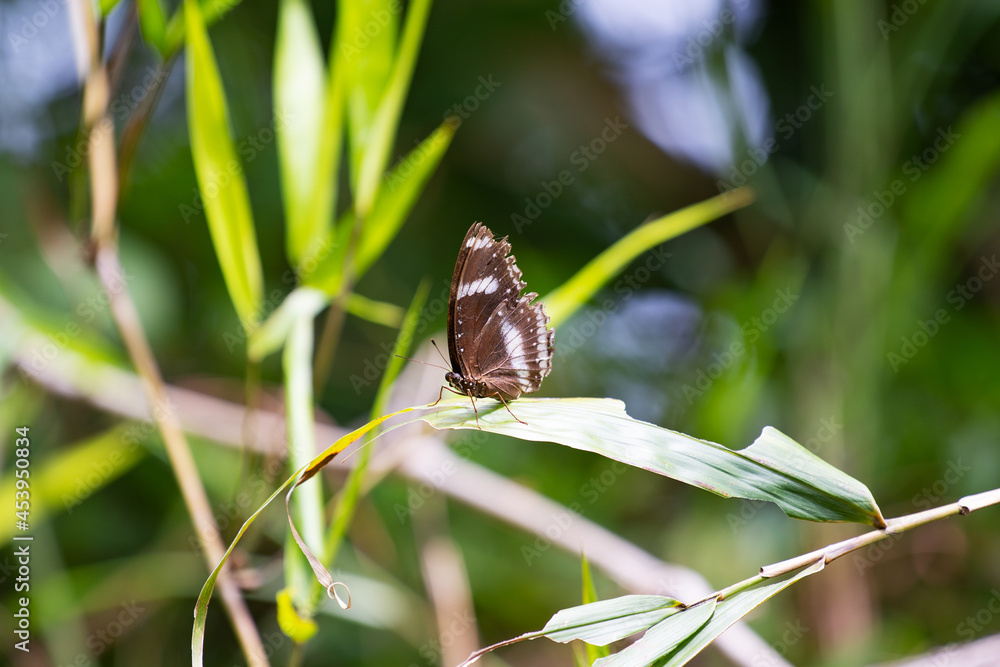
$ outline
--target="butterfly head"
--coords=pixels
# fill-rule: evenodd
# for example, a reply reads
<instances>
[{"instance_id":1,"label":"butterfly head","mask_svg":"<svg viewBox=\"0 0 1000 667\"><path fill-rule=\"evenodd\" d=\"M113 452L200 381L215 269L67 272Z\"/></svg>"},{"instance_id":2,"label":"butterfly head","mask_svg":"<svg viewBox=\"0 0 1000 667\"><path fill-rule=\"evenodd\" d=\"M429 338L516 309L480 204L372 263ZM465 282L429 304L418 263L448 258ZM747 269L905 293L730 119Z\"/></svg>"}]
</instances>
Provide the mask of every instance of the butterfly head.
<instances>
[{"instance_id":1,"label":"butterfly head","mask_svg":"<svg viewBox=\"0 0 1000 667\"><path fill-rule=\"evenodd\" d=\"M476 394L477 387L478 383L474 380L469 379L454 371L448 371L445 376L445 380L454 388L463 394Z\"/></svg>"}]
</instances>

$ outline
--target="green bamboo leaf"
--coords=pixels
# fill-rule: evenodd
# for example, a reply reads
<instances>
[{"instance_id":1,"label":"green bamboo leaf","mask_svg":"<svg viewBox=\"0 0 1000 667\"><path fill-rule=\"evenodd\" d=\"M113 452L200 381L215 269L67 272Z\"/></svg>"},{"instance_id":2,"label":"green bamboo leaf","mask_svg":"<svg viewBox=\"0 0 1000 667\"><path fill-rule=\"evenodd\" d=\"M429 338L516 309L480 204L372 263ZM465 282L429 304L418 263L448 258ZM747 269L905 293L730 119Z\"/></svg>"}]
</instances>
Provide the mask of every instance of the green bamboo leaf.
<instances>
[{"instance_id":1,"label":"green bamboo leaf","mask_svg":"<svg viewBox=\"0 0 1000 667\"><path fill-rule=\"evenodd\" d=\"M122 355L121 349L103 336L95 328L77 323L39 306L38 301L22 291L16 283L0 272L0 320L5 328L4 335L0 335L0 345L8 355L17 354L26 360L26 370L22 370L22 375L29 374L34 370L43 371L50 362L53 348L60 353L64 350L79 355L89 361L95 361L119 368L129 368L128 362Z\"/></svg>"},{"instance_id":2,"label":"green bamboo leaf","mask_svg":"<svg viewBox=\"0 0 1000 667\"><path fill-rule=\"evenodd\" d=\"M561 610L551 617L540 633L552 640L562 643L579 640L598 646L605 646L647 629L682 610L681 603L668 597L652 595L628 595L620 597L591 603Z\"/></svg>"},{"instance_id":3,"label":"green bamboo leaf","mask_svg":"<svg viewBox=\"0 0 1000 667\"><path fill-rule=\"evenodd\" d=\"M383 422L398 415L410 412L413 408L404 409L381 417L343 436L284 481L243 524L217 566L211 573L203 586L196 603L192 633L192 667L204 667L204 640L208 607L218 577L240 539L268 505L294 482L301 482L314 476L340 452L361 437Z\"/></svg>"},{"instance_id":4,"label":"green bamboo leaf","mask_svg":"<svg viewBox=\"0 0 1000 667\"><path fill-rule=\"evenodd\" d=\"M171 17L166 29L165 48L162 55L165 61L174 56L184 43L186 35L186 20L183 14L185 5L180 5ZM241 0L202 0L199 4L204 25L209 27L225 16L230 11L240 4Z\"/></svg>"},{"instance_id":5,"label":"green bamboo leaf","mask_svg":"<svg viewBox=\"0 0 1000 667\"><path fill-rule=\"evenodd\" d=\"M597 595L588 560L584 554L581 554L582 593L582 600L585 605L599 600Z\"/></svg>"},{"instance_id":6,"label":"green bamboo leaf","mask_svg":"<svg viewBox=\"0 0 1000 667\"><path fill-rule=\"evenodd\" d=\"M726 630L740 620L754 609L789 586L804 578L824 569L825 563L824 559L820 559L794 576L782 581L741 591L734 594L717 603L714 613L709 621L703 625L669 656L668 660L656 664L664 667L678 667L688 662ZM692 607L649 631L643 638L636 642L635 646L645 641L653 633L668 632L673 630L666 627L681 621L685 615L698 607ZM649 664L636 662L601 662L600 666ZM615 655L622 655L633 647L630 647ZM765 660L768 656L761 656L761 660Z\"/></svg>"},{"instance_id":7,"label":"green bamboo leaf","mask_svg":"<svg viewBox=\"0 0 1000 667\"><path fill-rule=\"evenodd\" d=\"M346 311L350 314L370 322L393 328L398 328L402 325L405 313L402 308L394 304L370 299L359 294L353 292L347 297Z\"/></svg>"},{"instance_id":8,"label":"green bamboo leaf","mask_svg":"<svg viewBox=\"0 0 1000 667\"><path fill-rule=\"evenodd\" d=\"M380 180L388 162L398 125L417 59L431 5L431 0L414 0L409 5L401 39L391 73L383 95L380 99L358 170L355 203L355 211L361 219L366 219L375 201Z\"/></svg>"},{"instance_id":9,"label":"green bamboo leaf","mask_svg":"<svg viewBox=\"0 0 1000 667\"><path fill-rule=\"evenodd\" d=\"M849 521L884 527L884 519L867 487L824 461L773 428L767 427L752 445L739 451L631 418L626 414L623 403L612 399L578 398L548 399L520 398L510 407L524 424L514 419L500 402L480 400L478 404L478 425L484 430L532 441L548 441L591 452L663 475L725 497L735 497L774 502L790 517L815 521ZM444 400L419 417L436 428L477 428L476 414L467 398Z\"/></svg>"},{"instance_id":10,"label":"green bamboo leaf","mask_svg":"<svg viewBox=\"0 0 1000 667\"><path fill-rule=\"evenodd\" d=\"M742 187L666 215L640 226L622 238L591 261L565 283L544 298L545 307L554 326L564 321L639 255L664 242L752 203L754 198L753 191L747 187Z\"/></svg>"},{"instance_id":11,"label":"green bamboo leaf","mask_svg":"<svg viewBox=\"0 0 1000 667\"><path fill-rule=\"evenodd\" d=\"M483 655L501 647L543 637L562 643L579 640L602 647L646 629L682 611L682 604L667 597L648 595L630 595L561 610L554 615L542 630L525 634L478 650L457 667L466 667L473 664Z\"/></svg>"},{"instance_id":12,"label":"green bamboo leaf","mask_svg":"<svg viewBox=\"0 0 1000 667\"><path fill-rule=\"evenodd\" d=\"M279 11L273 85L276 122L287 114L294 114L293 121L275 123L286 223L286 249L290 264L296 267L309 250L322 241L329 223L329 212L316 210L314 194L317 188L324 187L330 174L322 174L319 168L327 98L327 76L323 54L311 12L306 0L281 0Z\"/></svg>"},{"instance_id":13,"label":"green bamboo leaf","mask_svg":"<svg viewBox=\"0 0 1000 667\"><path fill-rule=\"evenodd\" d=\"M137 0L137 9L142 38L162 56L166 47L166 19L159 0Z\"/></svg>"},{"instance_id":14,"label":"green bamboo leaf","mask_svg":"<svg viewBox=\"0 0 1000 667\"><path fill-rule=\"evenodd\" d=\"M392 71L399 22L398 15L403 10L400 0L342 0L339 4L339 20L336 34L335 56L340 59L346 75L346 101L349 132L350 171L352 187L356 189L362 159L369 144L376 111L385 92L387 82Z\"/></svg>"},{"instance_id":15,"label":"green bamboo leaf","mask_svg":"<svg viewBox=\"0 0 1000 667\"><path fill-rule=\"evenodd\" d=\"M228 111L221 80L198 3L194 0L184 0L188 44L187 73L187 104L192 153L197 178L213 243L231 299L238 315L246 330L251 331L257 326L257 314L263 291L261 266L243 169L237 157L230 133Z\"/></svg>"},{"instance_id":16,"label":"green bamboo leaf","mask_svg":"<svg viewBox=\"0 0 1000 667\"><path fill-rule=\"evenodd\" d=\"M585 605L599 601L590 568L588 560L585 555L581 553L582 593L582 600ZM610 649L606 646L598 646L588 643L584 643L586 659L586 664L591 665L598 659L606 656L610 654Z\"/></svg>"},{"instance_id":17,"label":"green bamboo leaf","mask_svg":"<svg viewBox=\"0 0 1000 667\"><path fill-rule=\"evenodd\" d=\"M317 139L318 147L316 170L309 209L314 226L311 230L308 242L300 251L295 269L300 276L309 273L329 254L336 249L327 242L333 232L332 223L336 210L339 191L339 175L344 129L344 88L348 69L334 49L331 53L328 71L328 80L325 86L326 96L323 104L324 114Z\"/></svg>"},{"instance_id":18,"label":"green bamboo leaf","mask_svg":"<svg viewBox=\"0 0 1000 667\"><path fill-rule=\"evenodd\" d=\"M544 637L562 643L578 640L603 646L643 631L645 635L621 651L596 661L593 667L675 667L685 664L730 627L759 605L797 581L823 569L826 560L822 557L792 577L770 585L749 587L732 593L720 600L720 594L687 607L670 598L652 595L630 595L562 610L556 613L541 631L531 632L476 651L458 667L465 667L474 663L484 654L503 646Z\"/></svg>"},{"instance_id":19,"label":"green bamboo leaf","mask_svg":"<svg viewBox=\"0 0 1000 667\"><path fill-rule=\"evenodd\" d=\"M596 661L593 667L646 667L676 648L695 634L700 632L713 617L717 604L714 598L700 604L684 609L682 613L675 614L646 631L644 636L620 652Z\"/></svg>"},{"instance_id":20,"label":"green bamboo leaf","mask_svg":"<svg viewBox=\"0 0 1000 667\"><path fill-rule=\"evenodd\" d=\"M358 240L354 262L355 278L362 276L382 254L397 234L415 204L427 181L433 174L448 148L459 124L456 120L448 119L402 160L386 175L383 185L379 188L377 201L365 221ZM347 247L348 236L355 222L354 216L349 214L337 224L337 230L327 245L336 249L315 267L315 271L303 278L305 283L322 289L331 296L337 293L341 283L344 258L343 251Z\"/></svg>"},{"instance_id":21,"label":"green bamboo leaf","mask_svg":"<svg viewBox=\"0 0 1000 667\"><path fill-rule=\"evenodd\" d=\"M101 13L102 17L107 17L110 13L118 4L120 0L100 0L100 5Z\"/></svg>"},{"instance_id":22,"label":"green bamboo leaf","mask_svg":"<svg viewBox=\"0 0 1000 667\"><path fill-rule=\"evenodd\" d=\"M944 243L954 243L945 236L962 234L962 218L968 218L975 205L982 200L1000 165L1000 139L995 131L1000 114L1000 94L993 94L982 99L965 114L955 128L940 128L932 138L935 146L940 142L946 147L934 169L922 176L918 187L914 187L902 201L906 217L920 235L920 249L925 253L932 253L936 245L927 243L925 235ZM919 266L926 266L926 259Z\"/></svg>"}]
</instances>

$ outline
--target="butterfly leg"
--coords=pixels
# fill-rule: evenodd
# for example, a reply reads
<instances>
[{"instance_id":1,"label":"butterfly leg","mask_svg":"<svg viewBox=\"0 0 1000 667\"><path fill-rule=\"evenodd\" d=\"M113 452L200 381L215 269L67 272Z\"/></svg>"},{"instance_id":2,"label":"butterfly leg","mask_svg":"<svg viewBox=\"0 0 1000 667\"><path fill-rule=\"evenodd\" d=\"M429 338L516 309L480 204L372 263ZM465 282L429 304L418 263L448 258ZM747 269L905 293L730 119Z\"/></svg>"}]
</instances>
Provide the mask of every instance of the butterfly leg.
<instances>
[{"instance_id":1,"label":"butterfly leg","mask_svg":"<svg viewBox=\"0 0 1000 667\"><path fill-rule=\"evenodd\" d=\"M471 392L467 393L467 394L471 401L474 409L476 419L477 429L482 430L479 423L478 414L478 410Z\"/></svg>"},{"instance_id":2,"label":"butterfly leg","mask_svg":"<svg viewBox=\"0 0 1000 667\"><path fill-rule=\"evenodd\" d=\"M459 392L445 385L442 385L440 390L438 399L427 407L432 407L438 404L442 400L443 392L446 389L456 394L461 395L466 395L461 392Z\"/></svg>"},{"instance_id":3,"label":"butterfly leg","mask_svg":"<svg viewBox=\"0 0 1000 667\"><path fill-rule=\"evenodd\" d=\"M473 406L476 417L477 428L481 429L478 418L478 411L474 399L470 393L462 393L448 386L442 385L440 390L438 399L427 407L432 407L438 404L442 399L444 390L446 389L460 396L468 396Z\"/></svg>"},{"instance_id":4,"label":"butterfly leg","mask_svg":"<svg viewBox=\"0 0 1000 667\"><path fill-rule=\"evenodd\" d=\"M516 417L509 407L507 403L499 392L496 392L493 396L497 397L503 404L507 410L515 420L522 424L527 425L527 422L525 422Z\"/></svg>"}]
</instances>

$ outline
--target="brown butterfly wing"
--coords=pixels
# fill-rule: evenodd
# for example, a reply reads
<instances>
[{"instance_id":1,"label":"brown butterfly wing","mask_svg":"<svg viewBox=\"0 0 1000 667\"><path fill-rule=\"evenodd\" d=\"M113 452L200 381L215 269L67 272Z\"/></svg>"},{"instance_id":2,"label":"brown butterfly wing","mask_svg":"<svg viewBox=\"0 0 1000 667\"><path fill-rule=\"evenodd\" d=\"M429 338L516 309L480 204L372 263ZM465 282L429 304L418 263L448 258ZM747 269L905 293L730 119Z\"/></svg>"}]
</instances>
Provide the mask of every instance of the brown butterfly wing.
<instances>
[{"instance_id":1,"label":"brown butterfly wing","mask_svg":"<svg viewBox=\"0 0 1000 667\"><path fill-rule=\"evenodd\" d=\"M499 393L509 398L536 391L551 368L554 334L547 326L549 320L542 305L532 303L537 294L520 295L525 285L506 238L496 241L488 228L476 222L469 230L462 244L452 283L449 307L449 350L454 371L466 378L484 382L487 387L476 392L484 396Z\"/></svg>"},{"instance_id":2,"label":"brown butterfly wing","mask_svg":"<svg viewBox=\"0 0 1000 667\"><path fill-rule=\"evenodd\" d=\"M551 371L554 348L554 331L548 328L549 318L541 303L532 303L538 294L530 293L520 297L516 302L503 304L483 332L482 350L491 349L485 355L480 366L483 372L483 379L507 397L516 398L523 393L532 393L539 389L542 381Z\"/></svg>"},{"instance_id":3,"label":"brown butterfly wing","mask_svg":"<svg viewBox=\"0 0 1000 667\"><path fill-rule=\"evenodd\" d=\"M453 370L466 378L481 378L478 351L481 346L483 329L497 309L512 297L516 298L524 284L520 279L520 270L513 274L505 259L511 247L508 242L494 240L492 232L480 223L474 223L466 234L461 247L451 287L449 303L448 332L449 348Z\"/></svg>"}]
</instances>

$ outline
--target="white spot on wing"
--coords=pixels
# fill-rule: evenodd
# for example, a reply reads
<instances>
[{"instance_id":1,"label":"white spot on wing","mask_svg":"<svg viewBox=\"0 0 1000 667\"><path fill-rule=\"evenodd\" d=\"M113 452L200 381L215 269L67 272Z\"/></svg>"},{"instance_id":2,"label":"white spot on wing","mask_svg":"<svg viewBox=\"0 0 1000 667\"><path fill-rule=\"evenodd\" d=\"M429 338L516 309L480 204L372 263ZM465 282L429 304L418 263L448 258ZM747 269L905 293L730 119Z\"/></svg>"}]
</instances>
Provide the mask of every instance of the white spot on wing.
<instances>
[{"instance_id":1,"label":"white spot on wing","mask_svg":"<svg viewBox=\"0 0 1000 667\"><path fill-rule=\"evenodd\" d=\"M490 277L481 279L479 282L485 281L485 284L482 285L481 290L483 293L490 294L496 291L499 286L499 282L496 277L490 276Z\"/></svg>"},{"instance_id":2,"label":"white spot on wing","mask_svg":"<svg viewBox=\"0 0 1000 667\"><path fill-rule=\"evenodd\" d=\"M504 323L503 332L505 345L508 357L513 357L523 355L523 340L519 332L515 326L509 323Z\"/></svg>"},{"instance_id":3,"label":"white spot on wing","mask_svg":"<svg viewBox=\"0 0 1000 667\"><path fill-rule=\"evenodd\" d=\"M472 281L461 285L458 292L457 297L460 298L473 294L483 293L490 294L496 291L499 286L499 282L495 277L489 276Z\"/></svg>"}]
</instances>

